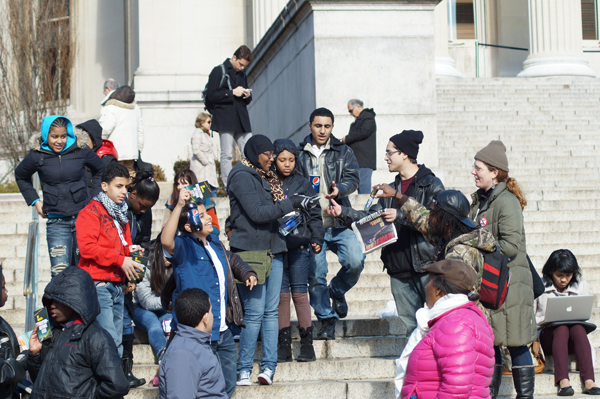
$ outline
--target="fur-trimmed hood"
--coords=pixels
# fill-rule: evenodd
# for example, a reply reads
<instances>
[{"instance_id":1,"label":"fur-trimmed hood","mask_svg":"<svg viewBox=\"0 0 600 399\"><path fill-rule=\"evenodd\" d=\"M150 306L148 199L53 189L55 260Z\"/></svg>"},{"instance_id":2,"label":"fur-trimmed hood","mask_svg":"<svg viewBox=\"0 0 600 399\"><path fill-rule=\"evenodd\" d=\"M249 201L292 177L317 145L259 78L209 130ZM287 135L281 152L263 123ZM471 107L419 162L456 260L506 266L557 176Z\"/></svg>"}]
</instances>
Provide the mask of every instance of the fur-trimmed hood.
<instances>
[{"instance_id":1,"label":"fur-trimmed hood","mask_svg":"<svg viewBox=\"0 0 600 399\"><path fill-rule=\"evenodd\" d=\"M131 103L127 103L114 99L109 99L104 105L104 106L115 105L115 106L127 109L132 109L136 106L136 102L134 101Z\"/></svg>"},{"instance_id":2,"label":"fur-trimmed hood","mask_svg":"<svg viewBox=\"0 0 600 399\"><path fill-rule=\"evenodd\" d=\"M89 138L86 132L80 128L76 127L73 133L75 137L75 143L78 148L84 148L88 147ZM42 150L42 141L43 143L42 133L40 132L30 137L29 142L29 148L33 150L38 151ZM63 151L63 153L68 150L67 146Z\"/></svg>"}]
</instances>

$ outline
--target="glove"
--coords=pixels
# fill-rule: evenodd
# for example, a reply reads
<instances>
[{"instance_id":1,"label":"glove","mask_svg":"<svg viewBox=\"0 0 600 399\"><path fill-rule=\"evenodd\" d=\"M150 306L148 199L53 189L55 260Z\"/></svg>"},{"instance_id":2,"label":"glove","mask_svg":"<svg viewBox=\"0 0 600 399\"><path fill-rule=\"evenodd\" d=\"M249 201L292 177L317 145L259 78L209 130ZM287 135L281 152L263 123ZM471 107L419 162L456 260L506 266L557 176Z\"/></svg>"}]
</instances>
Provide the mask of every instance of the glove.
<instances>
[{"instance_id":1,"label":"glove","mask_svg":"<svg viewBox=\"0 0 600 399\"><path fill-rule=\"evenodd\" d=\"M312 197L304 196L305 195L300 195L296 192L293 196L289 197L293 207L297 209L310 209L314 206L311 203Z\"/></svg>"}]
</instances>

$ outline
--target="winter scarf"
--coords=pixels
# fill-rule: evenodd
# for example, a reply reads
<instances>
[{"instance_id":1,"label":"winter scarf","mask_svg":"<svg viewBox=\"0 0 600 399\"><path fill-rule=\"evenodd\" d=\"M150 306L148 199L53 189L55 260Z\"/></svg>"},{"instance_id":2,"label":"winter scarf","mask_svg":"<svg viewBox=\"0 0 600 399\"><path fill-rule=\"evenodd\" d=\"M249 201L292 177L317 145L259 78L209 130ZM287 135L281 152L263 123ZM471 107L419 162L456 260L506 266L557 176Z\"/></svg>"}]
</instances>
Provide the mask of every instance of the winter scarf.
<instances>
[{"instance_id":1,"label":"winter scarf","mask_svg":"<svg viewBox=\"0 0 600 399\"><path fill-rule=\"evenodd\" d=\"M469 303L468 297L463 294L447 294L438 300L430 310L425 303L425 307L418 310L415 315L417 323L417 327L412 333L399 359L396 360L397 367L395 380L396 390L396 398L398 398L402 389L404 379L409 358L413 350L428 332L430 328L429 323L432 320L453 309Z\"/></svg>"},{"instance_id":2,"label":"winter scarf","mask_svg":"<svg viewBox=\"0 0 600 399\"><path fill-rule=\"evenodd\" d=\"M120 205L116 203L105 194L105 192L100 192L94 199L102 204L113 219L121 225L124 225L128 223L127 213L128 207L127 202L123 201Z\"/></svg>"},{"instance_id":3,"label":"winter scarf","mask_svg":"<svg viewBox=\"0 0 600 399\"><path fill-rule=\"evenodd\" d=\"M258 168L249 161L247 157L242 160L242 164L257 171L261 177L267 181L271 188L271 192L274 202L281 201L285 199L285 195L277 174L274 171L270 170L268 172L263 170L262 168Z\"/></svg>"}]
</instances>

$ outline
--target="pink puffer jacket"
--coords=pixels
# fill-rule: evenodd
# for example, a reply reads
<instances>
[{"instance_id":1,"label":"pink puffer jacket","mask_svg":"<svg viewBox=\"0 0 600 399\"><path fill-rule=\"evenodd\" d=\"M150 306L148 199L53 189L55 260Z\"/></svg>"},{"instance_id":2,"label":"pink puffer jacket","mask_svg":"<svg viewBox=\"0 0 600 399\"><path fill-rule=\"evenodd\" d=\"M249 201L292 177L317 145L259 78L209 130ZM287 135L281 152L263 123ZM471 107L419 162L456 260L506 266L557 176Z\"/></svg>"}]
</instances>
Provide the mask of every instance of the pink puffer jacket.
<instances>
[{"instance_id":1,"label":"pink puffer jacket","mask_svg":"<svg viewBox=\"0 0 600 399\"><path fill-rule=\"evenodd\" d=\"M493 331L483 314L473 301L451 310L434 319L429 322L430 329L426 336L416 345L409 358L406 374L400 398L410 399L414 395L417 399L441 398L490 398L489 386L491 382L495 360L493 346L494 340Z\"/></svg>"}]
</instances>

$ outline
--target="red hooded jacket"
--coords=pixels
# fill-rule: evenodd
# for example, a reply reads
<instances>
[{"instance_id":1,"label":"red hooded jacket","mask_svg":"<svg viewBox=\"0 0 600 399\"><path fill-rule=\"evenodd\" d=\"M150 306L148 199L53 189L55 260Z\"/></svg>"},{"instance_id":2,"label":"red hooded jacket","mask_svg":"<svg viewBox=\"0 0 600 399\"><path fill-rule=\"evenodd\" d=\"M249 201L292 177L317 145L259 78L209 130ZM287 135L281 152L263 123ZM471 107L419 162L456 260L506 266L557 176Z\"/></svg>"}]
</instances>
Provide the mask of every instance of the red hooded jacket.
<instances>
[{"instance_id":1,"label":"red hooded jacket","mask_svg":"<svg viewBox=\"0 0 600 399\"><path fill-rule=\"evenodd\" d=\"M100 281L121 282L127 277L121 268L125 257L129 255L129 246L123 244L120 238L114 221L102 204L92 199L88 205L79 212L76 223L76 229L77 239L80 255L79 267L87 271L95 282ZM127 243L131 245L130 227L127 223L124 227L124 237Z\"/></svg>"}]
</instances>

